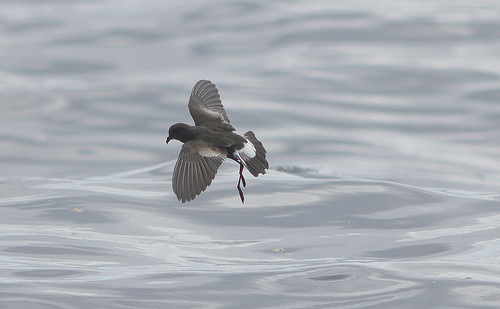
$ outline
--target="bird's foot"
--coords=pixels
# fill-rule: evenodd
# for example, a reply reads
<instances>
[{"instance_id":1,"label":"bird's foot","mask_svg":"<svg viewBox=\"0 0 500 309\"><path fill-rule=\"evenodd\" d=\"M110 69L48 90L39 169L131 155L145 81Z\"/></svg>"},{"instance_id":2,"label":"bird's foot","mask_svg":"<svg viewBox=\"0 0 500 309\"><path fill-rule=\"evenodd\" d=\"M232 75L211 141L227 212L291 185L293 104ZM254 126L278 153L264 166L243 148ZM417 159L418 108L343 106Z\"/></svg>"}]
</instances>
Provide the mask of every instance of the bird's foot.
<instances>
[{"instance_id":1,"label":"bird's foot","mask_svg":"<svg viewBox=\"0 0 500 309\"><path fill-rule=\"evenodd\" d=\"M238 184L237 188L239 192L240 198L242 203L244 203L244 195L242 190L240 186Z\"/></svg>"}]
</instances>

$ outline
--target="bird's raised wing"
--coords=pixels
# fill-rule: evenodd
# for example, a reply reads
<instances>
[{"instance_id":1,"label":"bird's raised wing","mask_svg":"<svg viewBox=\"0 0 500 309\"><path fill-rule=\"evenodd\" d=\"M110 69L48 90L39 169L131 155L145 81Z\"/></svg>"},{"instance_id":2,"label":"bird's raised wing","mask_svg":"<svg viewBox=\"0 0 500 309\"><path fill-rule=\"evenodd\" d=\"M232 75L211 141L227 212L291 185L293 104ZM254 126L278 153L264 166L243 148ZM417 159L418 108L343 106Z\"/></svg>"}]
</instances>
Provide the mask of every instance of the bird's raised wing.
<instances>
[{"instance_id":1,"label":"bird's raised wing","mask_svg":"<svg viewBox=\"0 0 500 309\"><path fill-rule=\"evenodd\" d=\"M191 114L196 126L216 126L221 127L229 131L233 131L236 130L232 127L221 102L217 88L214 84L207 80L199 80L194 86L192 90L188 106Z\"/></svg>"},{"instance_id":2,"label":"bird's raised wing","mask_svg":"<svg viewBox=\"0 0 500 309\"><path fill-rule=\"evenodd\" d=\"M184 202L192 200L209 186L216 175L218 167L222 164L227 154L225 150L210 145L200 140L195 140L184 143L174 169L172 181L173 190L180 201Z\"/></svg>"}]
</instances>

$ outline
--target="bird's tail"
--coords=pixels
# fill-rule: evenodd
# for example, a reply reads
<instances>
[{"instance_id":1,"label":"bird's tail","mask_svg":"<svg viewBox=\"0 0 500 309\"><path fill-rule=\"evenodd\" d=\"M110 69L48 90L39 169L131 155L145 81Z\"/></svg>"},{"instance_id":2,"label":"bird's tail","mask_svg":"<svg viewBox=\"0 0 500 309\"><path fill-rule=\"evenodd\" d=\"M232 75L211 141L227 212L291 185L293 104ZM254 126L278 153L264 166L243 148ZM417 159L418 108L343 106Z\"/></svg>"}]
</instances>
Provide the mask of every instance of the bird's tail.
<instances>
[{"instance_id":1,"label":"bird's tail","mask_svg":"<svg viewBox=\"0 0 500 309\"><path fill-rule=\"evenodd\" d=\"M243 135L252 143L255 148L255 157L242 156L244 164L251 174L256 177L260 174L266 174L266 170L270 167L266 159L266 151L264 147L261 142L257 139L252 131L245 132Z\"/></svg>"}]
</instances>

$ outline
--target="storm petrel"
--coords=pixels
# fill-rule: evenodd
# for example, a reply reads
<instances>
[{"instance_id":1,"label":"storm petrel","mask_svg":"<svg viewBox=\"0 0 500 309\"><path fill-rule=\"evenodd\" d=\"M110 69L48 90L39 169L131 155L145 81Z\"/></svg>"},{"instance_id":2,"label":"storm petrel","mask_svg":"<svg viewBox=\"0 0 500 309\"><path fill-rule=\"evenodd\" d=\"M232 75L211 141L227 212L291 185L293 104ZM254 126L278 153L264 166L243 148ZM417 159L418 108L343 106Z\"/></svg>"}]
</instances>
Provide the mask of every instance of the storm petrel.
<instances>
[{"instance_id":1,"label":"storm petrel","mask_svg":"<svg viewBox=\"0 0 500 309\"><path fill-rule=\"evenodd\" d=\"M180 140L183 144L178 159L174 168L172 182L173 190L180 201L184 202L192 200L209 186L216 175L218 167L222 164L226 157L235 161L240 165L238 182L237 187L242 203L245 202L241 184L245 187L246 183L243 173L244 166L255 177L266 172L269 167L266 157L266 151L261 142L257 139L251 130L242 135L234 133L235 129L231 124L222 105L218 91L214 84L206 80L200 80L193 87L188 105L190 113L195 123L195 127L182 123L171 125L166 143L173 139Z\"/></svg>"}]
</instances>

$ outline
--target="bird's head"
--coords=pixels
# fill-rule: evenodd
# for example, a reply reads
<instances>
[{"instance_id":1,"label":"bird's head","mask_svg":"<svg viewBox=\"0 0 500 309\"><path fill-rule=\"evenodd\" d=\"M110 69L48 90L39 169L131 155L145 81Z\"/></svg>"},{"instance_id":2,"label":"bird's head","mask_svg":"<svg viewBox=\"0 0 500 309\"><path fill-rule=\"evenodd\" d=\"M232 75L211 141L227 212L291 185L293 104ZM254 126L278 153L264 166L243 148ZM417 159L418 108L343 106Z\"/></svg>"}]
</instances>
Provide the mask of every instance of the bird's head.
<instances>
[{"instance_id":1,"label":"bird's head","mask_svg":"<svg viewBox=\"0 0 500 309\"><path fill-rule=\"evenodd\" d=\"M168 144L170 140L175 139L180 141L183 142L183 143L194 139L194 132L193 127L183 123L179 123L172 125L169 130L169 135L166 140L167 145Z\"/></svg>"}]
</instances>

